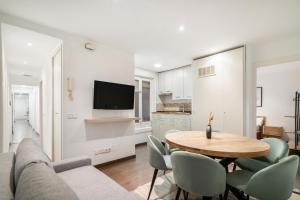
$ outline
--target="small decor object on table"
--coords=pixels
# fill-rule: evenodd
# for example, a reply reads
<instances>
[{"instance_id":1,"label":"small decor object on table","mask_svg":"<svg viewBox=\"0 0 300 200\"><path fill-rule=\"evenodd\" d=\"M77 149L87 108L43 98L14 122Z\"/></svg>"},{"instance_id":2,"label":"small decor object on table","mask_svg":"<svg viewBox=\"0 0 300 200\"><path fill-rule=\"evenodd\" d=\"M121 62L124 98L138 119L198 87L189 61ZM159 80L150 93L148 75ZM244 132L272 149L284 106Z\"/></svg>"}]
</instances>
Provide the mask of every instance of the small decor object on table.
<instances>
[{"instance_id":1,"label":"small decor object on table","mask_svg":"<svg viewBox=\"0 0 300 200\"><path fill-rule=\"evenodd\" d=\"M211 122L213 121L214 117L213 113L211 111L208 118L208 125L206 129L206 135L207 139L211 139L212 128L211 127Z\"/></svg>"}]
</instances>

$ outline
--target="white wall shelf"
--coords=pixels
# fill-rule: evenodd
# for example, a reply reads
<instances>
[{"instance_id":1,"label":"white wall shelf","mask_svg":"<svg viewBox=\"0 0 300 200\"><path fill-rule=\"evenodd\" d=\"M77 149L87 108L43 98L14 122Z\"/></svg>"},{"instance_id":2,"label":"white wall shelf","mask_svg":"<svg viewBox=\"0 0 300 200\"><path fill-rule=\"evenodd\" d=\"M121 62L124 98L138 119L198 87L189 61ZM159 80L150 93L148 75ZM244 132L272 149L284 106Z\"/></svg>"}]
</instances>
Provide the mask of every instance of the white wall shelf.
<instances>
[{"instance_id":1,"label":"white wall shelf","mask_svg":"<svg viewBox=\"0 0 300 200\"><path fill-rule=\"evenodd\" d=\"M88 123L114 123L125 122L129 122L137 120L140 120L140 118L136 117L96 117L98 118L93 118L85 119L85 122Z\"/></svg>"}]
</instances>

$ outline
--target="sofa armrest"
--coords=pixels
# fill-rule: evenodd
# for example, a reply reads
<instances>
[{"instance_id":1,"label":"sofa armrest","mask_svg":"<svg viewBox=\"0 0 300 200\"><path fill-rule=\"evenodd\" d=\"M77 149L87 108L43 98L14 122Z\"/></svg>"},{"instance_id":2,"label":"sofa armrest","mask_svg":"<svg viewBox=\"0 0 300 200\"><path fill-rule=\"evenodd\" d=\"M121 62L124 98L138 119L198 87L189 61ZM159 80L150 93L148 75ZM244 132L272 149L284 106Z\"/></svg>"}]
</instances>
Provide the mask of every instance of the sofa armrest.
<instances>
[{"instance_id":1,"label":"sofa armrest","mask_svg":"<svg viewBox=\"0 0 300 200\"><path fill-rule=\"evenodd\" d=\"M86 157L78 157L76 158L66 159L61 161L55 162L53 163L53 167L56 173L58 173L80 167L87 166L91 165L91 159Z\"/></svg>"}]
</instances>

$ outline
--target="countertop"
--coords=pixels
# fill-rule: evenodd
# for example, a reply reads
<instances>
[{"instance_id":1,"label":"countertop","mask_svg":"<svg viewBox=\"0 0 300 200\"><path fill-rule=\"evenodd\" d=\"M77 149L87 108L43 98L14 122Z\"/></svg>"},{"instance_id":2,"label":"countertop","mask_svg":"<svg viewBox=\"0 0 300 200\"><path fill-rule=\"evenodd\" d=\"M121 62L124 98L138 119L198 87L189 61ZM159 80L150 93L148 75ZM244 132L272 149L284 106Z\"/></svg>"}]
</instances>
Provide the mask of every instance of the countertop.
<instances>
[{"instance_id":1,"label":"countertop","mask_svg":"<svg viewBox=\"0 0 300 200\"><path fill-rule=\"evenodd\" d=\"M155 111L157 112L152 112L152 114L168 114L183 115L191 115L191 112L186 112L172 111Z\"/></svg>"}]
</instances>

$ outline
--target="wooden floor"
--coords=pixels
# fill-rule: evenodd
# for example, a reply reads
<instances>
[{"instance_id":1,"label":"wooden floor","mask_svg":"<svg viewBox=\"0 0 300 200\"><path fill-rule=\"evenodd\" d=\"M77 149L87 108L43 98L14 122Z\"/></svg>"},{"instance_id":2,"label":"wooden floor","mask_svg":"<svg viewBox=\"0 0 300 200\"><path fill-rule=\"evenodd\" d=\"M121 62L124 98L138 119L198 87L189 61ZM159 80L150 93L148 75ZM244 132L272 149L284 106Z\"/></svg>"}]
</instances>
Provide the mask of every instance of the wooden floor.
<instances>
[{"instance_id":1,"label":"wooden floor","mask_svg":"<svg viewBox=\"0 0 300 200\"><path fill-rule=\"evenodd\" d=\"M123 161L116 163L109 164L105 166L98 168L113 179L129 191L132 191L138 187L142 185L151 181L153 173L153 168L149 166L148 159L147 149L146 145L136 146L136 158L131 159ZM300 189L300 172L299 167L295 183L295 188Z\"/></svg>"},{"instance_id":2,"label":"wooden floor","mask_svg":"<svg viewBox=\"0 0 300 200\"><path fill-rule=\"evenodd\" d=\"M138 186L143 185L148 182L151 181L154 170L149 164L146 144L144 145L140 145L136 147L136 158L134 158L116 163L109 164L98 168L117 182L129 191L131 191L137 188Z\"/></svg>"}]
</instances>

